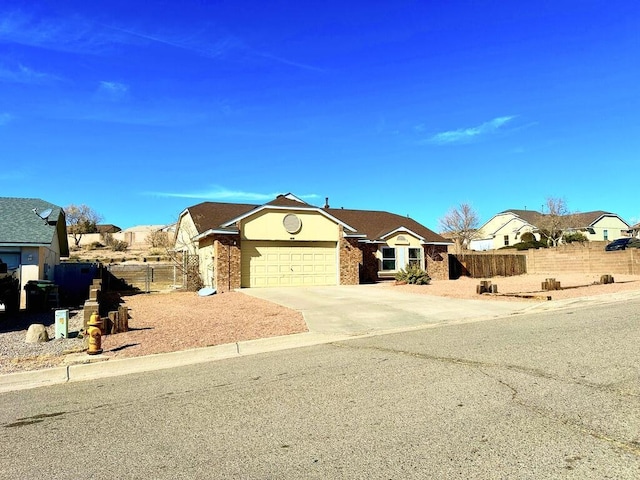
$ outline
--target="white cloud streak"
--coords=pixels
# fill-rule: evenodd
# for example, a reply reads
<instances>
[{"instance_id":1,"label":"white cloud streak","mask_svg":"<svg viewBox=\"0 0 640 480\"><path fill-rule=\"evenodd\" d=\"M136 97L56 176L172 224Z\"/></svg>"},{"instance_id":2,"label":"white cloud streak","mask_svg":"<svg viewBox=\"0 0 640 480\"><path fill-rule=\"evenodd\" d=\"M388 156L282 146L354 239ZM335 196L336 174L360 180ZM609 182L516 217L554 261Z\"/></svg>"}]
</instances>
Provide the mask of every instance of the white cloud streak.
<instances>
[{"instance_id":1,"label":"white cloud streak","mask_svg":"<svg viewBox=\"0 0 640 480\"><path fill-rule=\"evenodd\" d=\"M228 58L249 60L265 59L271 62L311 71L324 72L321 68L280 57L270 53L253 49L238 38L231 35L222 36L215 41L208 40L200 34L195 37L189 32L189 36L181 35L154 34L135 29L102 24L80 17L44 18L38 19L20 10L0 11L0 43L13 43L55 51L94 54L99 54L117 44L129 45L133 44L142 45L152 43L158 43L210 59Z\"/></svg>"},{"instance_id":2,"label":"white cloud streak","mask_svg":"<svg viewBox=\"0 0 640 480\"><path fill-rule=\"evenodd\" d=\"M3 65L0 65L0 82L24 84L35 84L39 85L57 82L61 80L60 78L54 75L36 71L30 68L20 64L15 68L9 68Z\"/></svg>"},{"instance_id":3,"label":"white cloud streak","mask_svg":"<svg viewBox=\"0 0 640 480\"><path fill-rule=\"evenodd\" d=\"M12 43L55 51L82 53L97 53L110 44L119 43L125 43L122 34L115 35L102 29L97 29L95 24L81 17L65 18L49 18L35 19L30 15L18 10L0 12L0 43Z\"/></svg>"},{"instance_id":4,"label":"white cloud streak","mask_svg":"<svg viewBox=\"0 0 640 480\"><path fill-rule=\"evenodd\" d=\"M98 88L98 97L105 100L112 101L120 101L128 97L129 87L123 83L106 81L101 81Z\"/></svg>"},{"instance_id":5,"label":"white cloud streak","mask_svg":"<svg viewBox=\"0 0 640 480\"><path fill-rule=\"evenodd\" d=\"M200 199L205 200L230 201L267 202L272 200L282 193L267 193L251 192L227 189L222 187L215 187L211 190L202 192L186 192L178 193L156 192L150 194L163 197L182 198ZM307 194L305 195L295 195L299 198L304 199L314 199L320 196L316 194Z\"/></svg>"},{"instance_id":6,"label":"white cloud streak","mask_svg":"<svg viewBox=\"0 0 640 480\"><path fill-rule=\"evenodd\" d=\"M494 134L501 130L506 125L513 120L517 116L504 116L498 117L474 127L442 132L436 134L427 139L427 142L440 145L444 145L461 143L465 143L485 136Z\"/></svg>"}]
</instances>

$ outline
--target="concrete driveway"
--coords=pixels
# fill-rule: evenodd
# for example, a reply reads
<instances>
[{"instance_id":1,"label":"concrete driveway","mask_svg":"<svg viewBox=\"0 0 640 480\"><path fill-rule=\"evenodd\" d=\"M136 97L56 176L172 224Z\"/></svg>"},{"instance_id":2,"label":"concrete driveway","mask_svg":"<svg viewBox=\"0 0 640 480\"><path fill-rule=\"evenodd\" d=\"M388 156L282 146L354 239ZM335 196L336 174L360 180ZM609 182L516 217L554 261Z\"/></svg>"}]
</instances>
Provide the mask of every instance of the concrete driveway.
<instances>
[{"instance_id":1,"label":"concrete driveway","mask_svg":"<svg viewBox=\"0 0 640 480\"><path fill-rule=\"evenodd\" d=\"M242 289L242 293L273 302L301 312L310 331L315 333L357 335L377 332L399 330L431 324L453 323L499 317L524 311L531 306L527 303L501 301L465 300L399 292L373 285L356 285L349 286L266 288Z\"/></svg>"}]
</instances>

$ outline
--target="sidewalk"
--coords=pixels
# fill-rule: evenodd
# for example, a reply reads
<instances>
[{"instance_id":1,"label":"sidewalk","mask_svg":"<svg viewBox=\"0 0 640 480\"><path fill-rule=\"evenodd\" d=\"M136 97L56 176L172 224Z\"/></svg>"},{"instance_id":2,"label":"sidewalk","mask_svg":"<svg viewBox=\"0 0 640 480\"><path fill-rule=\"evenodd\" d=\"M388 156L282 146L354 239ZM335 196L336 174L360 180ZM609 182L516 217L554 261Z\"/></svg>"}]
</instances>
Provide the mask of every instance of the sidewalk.
<instances>
[{"instance_id":1,"label":"sidewalk","mask_svg":"<svg viewBox=\"0 0 640 480\"><path fill-rule=\"evenodd\" d=\"M82 381L171 368L262 353L324 344L351 339L408 331L441 327L447 325L476 322L516 315L595 305L610 302L622 302L640 298L640 291L619 292L608 295L587 296L550 302L537 302L533 304L484 304L485 309L474 312L467 307L478 304L474 301L459 301L448 299L442 303L434 301L433 297L428 300L432 311L416 316L415 306L406 303L393 316L388 307L396 302L380 294L375 303L369 302L378 311L378 315L367 315L366 322L362 323L365 304L356 302L353 295L346 296L347 289L333 288L324 293L321 307L310 307L308 301L318 301L319 291L312 297L301 290L297 296L287 295L287 303L293 303L292 307L302 310L311 332L237 342L209 347L136 357L115 359L100 355L91 356L85 353L78 354L70 360L70 365L37 370L0 375L0 393L78 381ZM349 305L358 322L345 316L344 302ZM275 291L267 293L271 301L285 303ZM341 301L330 301L329 295ZM380 310L384 310L384 315L380 315ZM357 290L352 288L350 294Z\"/></svg>"},{"instance_id":2,"label":"sidewalk","mask_svg":"<svg viewBox=\"0 0 640 480\"><path fill-rule=\"evenodd\" d=\"M331 335L305 332L305 333L239 342L235 343L195 349L137 357L118 359L110 359L101 355L91 356L85 353L79 354L75 363L65 366L0 375L0 393L70 382L89 380L164 369L267 352L310 346L338 341L354 337L343 335Z\"/></svg>"}]
</instances>

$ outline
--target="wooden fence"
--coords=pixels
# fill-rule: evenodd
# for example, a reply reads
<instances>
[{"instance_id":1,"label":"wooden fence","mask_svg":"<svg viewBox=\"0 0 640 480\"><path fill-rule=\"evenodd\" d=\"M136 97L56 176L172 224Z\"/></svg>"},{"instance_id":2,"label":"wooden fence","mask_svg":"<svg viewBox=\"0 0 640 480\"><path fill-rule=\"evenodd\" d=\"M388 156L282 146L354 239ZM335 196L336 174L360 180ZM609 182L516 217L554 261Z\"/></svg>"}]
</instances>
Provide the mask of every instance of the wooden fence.
<instances>
[{"instance_id":1,"label":"wooden fence","mask_svg":"<svg viewBox=\"0 0 640 480\"><path fill-rule=\"evenodd\" d=\"M106 290L125 290L129 289L136 290L143 292L160 291L184 287L185 279L181 268L174 264L113 264L111 265L104 265L102 275L103 285Z\"/></svg>"},{"instance_id":2,"label":"wooden fence","mask_svg":"<svg viewBox=\"0 0 640 480\"><path fill-rule=\"evenodd\" d=\"M449 279L456 279L462 276L468 276L474 278L489 278L499 276L513 276L527 273L527 258L525 254L505 254L483 253L475 253L473 254L449 254Z\"/></svg>"}]
</instances>

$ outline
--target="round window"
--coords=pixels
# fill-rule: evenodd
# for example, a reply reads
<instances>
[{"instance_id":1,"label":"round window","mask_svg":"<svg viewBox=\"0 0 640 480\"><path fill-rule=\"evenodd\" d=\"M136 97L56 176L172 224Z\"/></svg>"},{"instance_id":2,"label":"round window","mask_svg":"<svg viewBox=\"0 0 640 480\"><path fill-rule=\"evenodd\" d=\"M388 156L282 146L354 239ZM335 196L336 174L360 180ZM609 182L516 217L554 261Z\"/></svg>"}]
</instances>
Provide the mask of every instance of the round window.
<instances>
[{"instance_id":1,"label":"round window","mask_svg":"<svg viewBox=\"0 0 640 480\"><path fill-rule=\"evenodd\" d=\"M283 224L285 229L289 234L293 234L297 233L301 230L302 224L300 219L296 215L292 214L287 214L283 220Z\"/></svg>"}]
</instances>

